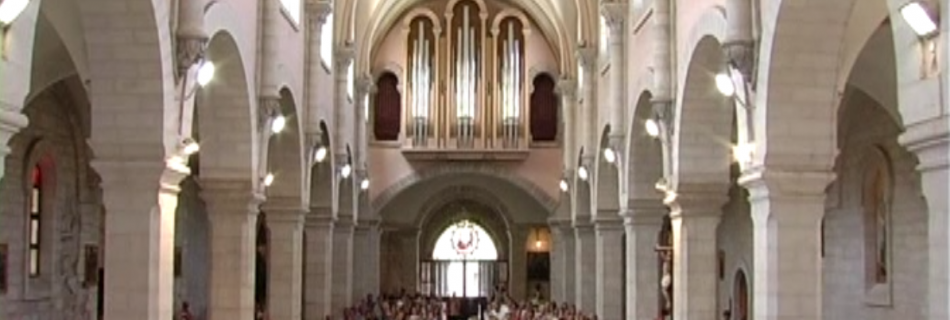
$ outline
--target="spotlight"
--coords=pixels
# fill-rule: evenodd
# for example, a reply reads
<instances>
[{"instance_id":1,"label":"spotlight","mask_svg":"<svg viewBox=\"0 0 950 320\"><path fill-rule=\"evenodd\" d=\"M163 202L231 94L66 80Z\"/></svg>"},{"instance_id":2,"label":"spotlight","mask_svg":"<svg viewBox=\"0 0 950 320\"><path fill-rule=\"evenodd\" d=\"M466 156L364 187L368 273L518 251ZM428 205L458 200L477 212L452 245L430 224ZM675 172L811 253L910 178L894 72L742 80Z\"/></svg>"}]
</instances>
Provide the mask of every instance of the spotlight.
<instances>
[{"instance_id":1,"label":"spotlight","mask_svg":"<svg viewBox=\"0 0 950 320\"><path fill-rule=\"evenodd\" d=\"M542 247L542 242L539 240L535 242L535 247L539 249Z\"/></svg>"},{"instance_id":2,"label":"spotlight","mask_svg":"<svg viewBox=\"0 0 950 320\"><path fill-rule=\"evenodd\" d=\"M655 189L659 191L665 192L669 190L669 185L666 179L664 178L660 178L655 184Z\"/></svg>"},{"instance_id":3,"label":"spotlight","mask_svg":"<svg viewBox=\"0 0 950 320\"><path fill-rule=\"evenodd\" d=\"M29 0L4 0L0 5L0 24L5 25L10 25L25 9L29 3Z\"/></svg>"},{"instance_id":4,"label":"spotlight","mask_svg":"<svg viewBox=\"0 0 950 320\"><path fill-rule=\"evenodd\" d=\"M608 147L603 150L604 159L609 163L614 163L616 160L616 154L612 148Z\"/></svg>"},{"instance_id":5,"label":"spotlight","mask_svg":"<svg viewBox=\"0 0 950 320\"><path fill-rule=\"evenodd\" d=\"M263 183L265 187L268 187L272 185L275 179L275 177L272 173L268 173L263 179Z\"/></svg>"},{"instance_id":6,"label":"spotlight","mask_svg":"<svg viewBox=\"0 0 950 320\"><path fill-rule=\"evenodd\" d=\"M206 86L213 79L215 74L216 68L213 62L205 60L206 61L202 61L198 71L197 77L197 81L200 86Z\"/></svg>"},{"instance_id":7,"label":"spotlight","mask_svg":"<svg viewBox=\"0 0 950 320\"><path fill-rule=\"evenodd\" d=\"M589 173L586 167L584 166L582 166L578 168L578 177L586 182L589 177Z\"/></svg>"},{"instance_id":8,"label":"spotlight","mask_svg":"<svg viewBox=\"0 0 950 320\"><path fill-rule=\"evenodd\" d=\"M271 129L274 134L280 133L285 127L286 125L286 119L287 118L282 115L277 115L273 120L271 125Z\"/></svg>"},{"instance_id":9,"label":"spotlight","mask_svg":"<svg viewBox=\"0 0 950 320\"><path fill-rule=\"evenodd\" d=\"M658 137L660 133L660 129L659 125L656 120L652 119L648 119L644 124L646 132L650 137L654 137L654 138Z\"/></svg>"},{"instance_id":10,"label":"spotlight","mask_svg":"<svg viewBox=\"0 0 950 320\"><path fill-rule=\"evenodd\" d=\"M184 155L192 155L200 151L200 145L195 141L191 138L187 138L182 141L182 151Z\"/></svg>"},{"instance_id":11,"label":"spotlight","mask_svg":"<svg viewBox=\"0 0 950 320\"><path fill-rule=\"evenodd\" d=\"M561 179L559 183L560 190L563 192L567 192L569 189L569 185L567 181L565 179Z\"/></svg>"},{"instance_id":12,"label":"spotlight","mask_svg":"<svg viewBox=\"0 0 950 320\"><path fill-rule=\"evenodd\" d=\"M740 143L732 147L732 151L734 160L739 163L748 163L752 161L753 153L754 155L755 145L746 143Z\"/></svg>"},{"instance_id":13,"label":"spotlight","mask_svg":"<svg viewBox=\"0 0 950 320\"><path fill-rule=\"evenodd\" d=\"M918 36L925 37L932 35L937 31L937 25L924 7L919 2L915 1L907 4L900 8L900 12L903 18Z\"/></svg>"},{"instance_id":14,"label":"spotlight","mask_svg":"<svg viewBox=\"0 0 950 320\"><path fill-rule=\"evenodd\" d=\"M364 178L361 182L360 186L361 190L368 190L370 186L370 181L368 178Z\"/></svg>"},{"instance_id":15,"label":"spotlight","mask_svg":"<svg viewBox=\"0 0 950 320\"><path fill-rule=\"evenodd\" d=\"M350 164L345 164L341 169L340 171L341 177L345 179L349 177L352 171L352 166L351 168Z\"/></svg>"},{"instance_id":16,"label":"spotlight","mask_svg":"<svg viewBox=\"0 0 950 320\"><path fill-rule=\"evenodd\" d=\"M731 78L728 74L724 73L718 73L715 78L715 82L718 90L725 96L729 97L733 96L736 92L735 84L733 82Z\"/></svg>"},{"instance_id":17,"label":"spotlight","mask_svg":"<svg viewBox=\"0 0 950 320\"><path fill-rule=\"evenodd\" d=\"M315 150L314 155L314 161L318 163L321 163L326 159L328 152L327 148L324 146L320 146Z\"/></svg>"}]
</instances>

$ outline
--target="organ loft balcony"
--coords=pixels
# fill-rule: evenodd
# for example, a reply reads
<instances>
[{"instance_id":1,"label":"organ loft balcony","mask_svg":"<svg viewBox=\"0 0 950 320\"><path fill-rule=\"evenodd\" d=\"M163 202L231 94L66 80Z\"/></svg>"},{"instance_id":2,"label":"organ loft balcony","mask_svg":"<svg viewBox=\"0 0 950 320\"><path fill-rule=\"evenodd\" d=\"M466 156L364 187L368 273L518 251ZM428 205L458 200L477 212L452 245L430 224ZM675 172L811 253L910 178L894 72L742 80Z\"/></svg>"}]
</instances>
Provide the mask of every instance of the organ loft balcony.
<instances>
[{"instance_id":1,"label":"organ loft balcony","mask_svg":"<svg viewBox=\"0 0 950 320\"><path fill-rule=\"evenodd\" d=\"M370 97L373 144L400 148L405 158L417 160L481 160L518 161L527 158L533 148L558 148L560 137L559 96L555 93L558 65L552 46L541 32L534 32L536 24L520 9L502 1L427 1L406 12L377 46L374 57L375 93Z\"/></svg>"}]
</instances>

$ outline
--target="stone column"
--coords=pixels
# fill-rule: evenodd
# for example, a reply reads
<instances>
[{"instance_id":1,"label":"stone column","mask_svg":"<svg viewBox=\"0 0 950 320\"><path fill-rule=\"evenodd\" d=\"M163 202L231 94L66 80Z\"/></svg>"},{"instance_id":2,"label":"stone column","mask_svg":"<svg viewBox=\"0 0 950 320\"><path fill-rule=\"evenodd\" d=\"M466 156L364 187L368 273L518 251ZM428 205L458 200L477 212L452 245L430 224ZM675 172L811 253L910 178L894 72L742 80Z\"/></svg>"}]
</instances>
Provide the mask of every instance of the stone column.
<instances>
[{"instance_id":1,"label":"stone column","mask_svg":"<svg viewBox=\"0 0 950 320\"><path fill-rule=\"evenodd\" d=\"M580 138L582 142L575 146L588 151L586 155L590 155L590 150L599 150L599 133L597 133L598 123L596 103L597 90L595 89L597 73L597 48L587 47L577 49L577 56L583 77L583 81L577 82L580 89L580 98L579 109L576 114L579 120L575 127L577 134Z\"/></svg>"},{"instance_id":2,"label":"stone column","mask_svg":"<svg viewBox=\"0 0 950 320\"><path fill-rule=\"evenodd\" d=\"M718 320L717 310L718 284L717 228L721 218L721 206L726 202L726 193L721 194L681 194L671 205L671 219L673 235L673 318L679 320Z\"/></svg>"},{"instance_id":3,"label":"stone column","mask_svg":"<svg viewBox=\"0 0 950 320\"><path fill-rule=\"evenodd\" d=\"M626 135L624 123L625 116L626 94L625 82L627 71L625 64L625 26L626 18L629 13L627 3L618 1L616 2L606 2L601 5L601 14L605 19L609 34L607 46L609 54L610 66L608 85L610 95L607 109L609 117L608 121L611 127L610 135L614 137L622 137Z\"/></svg>"},{"instance_id":4,"label":"stone column","mask_svg":"<svg viewBox=\"0 0 950 320\"><path fill-rule=\"evenodd\" d=\"M630 210L624 217L624 226L626 234L626 312L624 319L654 319L659 313L658 302L660 301L659 288L660 270L658 264L658 255L656 251L658 236L662 229L662 221L668 210L660 200L635 203Z\"/></svg>"},{"instance_id":5,"label":"stone column","mask_svg":"<svg viewBox=\"0 0 950 320\"><path fill-rule=\"evenodd\" d=\"M351 216L347 217L341 216L336 222L333 229L332 260L332 271L331 275L332 283L332 303L330 313L336 316L340 315L344 308L352 307L353 277L353 246L354 224Z\"/></svg>"},{"instance_id":6,"label":"stone column","mask_svg":"<svg viewBox=\"0 0 950 320\"><path fill-rule=\"evenodd\" d=\"M139 319L156 320L171 319L173 315L173 257L175 218L179 192L178 185L185 175L165 168L161 161L147 162L137 162L125 159L106 160L101 159L93 161L93 166L100 175L104 204L108 212L106 216L105 245L104 279L105 305L104 315L108 319Z\"/></svg>"},{"instance_id":7,"label":"stone column","mask_svg":"<svg viewBox=\"0 0 950 320\"><path fill-rule=\"evenodd\" d=\"M605 213L598 215L598 219L595 224L596 270L596 313L599 319L623 319L623 294L624 290L623 261L623 244L624 226L616 213ZM618 217L614 218L603 217L609 215Z\"/></svg>"},{"instance_id":8,"label":"stone column","mask_svg":"<svg viewBox=\"0 0 950 320\"><path fill-rule=\"evenodd\" d=\"M332 153L339 157L353 151L346 148L348 144L355 143L353 134L354 132L354 111L351 107L347 96L350 80L347 73L349 66L353 63L355 52L352 46L345 46L334 51L334 68L333 70L335 82L334 109L334 127L335 132L332 136L336 151Z\"/></svg>"},{"instance_id":9,"label":"stone column","mask_svg":"<svg viewBox=\"0 0 950 320\"><path fill-rule=\"evenodd\" d=\"M820 237L822 218L825 212L825 188L835 178L831 172L778 172L765 168L761 171L754 170L743 173L740 183L749 190L753 227L753 249L754 265L753 288L754 318L760 320L796 319L803 320L822 320L822 270L820 246Z\"/></svg>"},{"instance_id":10,"label":"stone column","mask_svg":"<svg viewBox=\"0 0 950 320\"><path fill-rule=\"evenodd\" d=\"M527 253L526 246L529 234L529 229L524 226L515 226L510 230L512 239L511 248L509 254L510 258L509 269L510 275L508 291L512 298L519 301L523 301L527 299Z\"/></svg>"},{"instance_id":11,"label":"stone column","mask_svg":"<svg viewBox=\"0 0 950 320\"><path fill-rule=\"evenodd\" d=\"M317 111L325 96L321 90L324 90L325 83L319 80L324 76L325 71L324 62L321 57L322 35L322 30L330 13L332 13L332 5L330 1L314 0L306 0L305 7L307 12L306 16L306 43L307 47L306 56L307 69L306 70L305 94L307 103L306 114L306 123L305 127L308 134L318 133L322 115ZM329 143L329 141L324 141L324 143Z\"/></svg>"},{"instance_id":12,"label":"stone column","mask_svg":"<svg viewBox=\"0 0 950 320\"><path fill-rule=\"evenodd\" d=\"M929 319L950 319L950 200L948 186L950 179L947 168L950 163L950 137L948 131L948 117L944 116L908 127L906 132L900 138L900 142L919 157L918 170L921 176L921 187L927 203L928 213L928 285Z\"/></svg>"},{"instance_id":13,"label":"stone column","mask_svg":"<svg viewBox=\"0 0 950 320\"><path fill-rule=\"evenodd\" d=\"M201 194L206 204L210 222L210 236L211 250L209 280L210 289L209 320L252 319L254 314L255 266L255 248L256 226L260 205L264 198L254 192L250 181L228 181L212 180L202 182L203 190Z\"/></svg>"},{"instance_id":14,"label":"stone column","mask_svg":"<svg viewBox=\"0 0 950 320\"><path fill-rule=\"evenodd\" d=\"M594 227L592 223L584 221L574 221L575 248L575 264L574 268L575 274L575 298L574 303L580 310L586 314L591 314L595 312L597 303L596 280L596 241Z\"/></svg>"},{"instance_id":15,"label":"stone column","mask_svg":"<svg viewBox=\"0 0 950 320\"><path fill-rule=\"evenodd\" d=\"M332 268L334 230L331 209L327 208L312 208L310 215L306 217L305 226L305 246L304 299L305 303L304 310L304 320L322 320L327 316L332 314L331 305L332 299L332 281L333 277Z\"/></svg>"},{"instance_id":16,"label":"stone column","mask_svg":"<svg viewBox=\"0 0 950 320\"><path fill-rule=\"evenodd\" d=\"M304 210L300 208L300 204L295 205L273 205L267 203L264 210L267 214L267 224L270 230L268 290L268 313L271 320L300 320L302 315L303 249Z\"/></svg>"},{"instance_id":17,"label":"stone column","mask_svg":"<svg viewBox=\"0 0 950 320\"><path fill-rule=\"evenodd\" d=\"M569 218L563 219L550 219L550 226L552 237L551 266L551 300L559 304L565 302L573 302L574 274L574 232Z\"/></svg>"},{"instance_id":18,"label":"stone column","mask_svg":"<svg viewBox=\"0 0 950 320\"><path fill-rule=\"evenodd\" d=\"M354 266L353 301L359 301L366 298L369 295L377 295L379 291L379 232L378 223L374 221L362 220L355 227L353 244Z\"/></svg>"}]
</instances>

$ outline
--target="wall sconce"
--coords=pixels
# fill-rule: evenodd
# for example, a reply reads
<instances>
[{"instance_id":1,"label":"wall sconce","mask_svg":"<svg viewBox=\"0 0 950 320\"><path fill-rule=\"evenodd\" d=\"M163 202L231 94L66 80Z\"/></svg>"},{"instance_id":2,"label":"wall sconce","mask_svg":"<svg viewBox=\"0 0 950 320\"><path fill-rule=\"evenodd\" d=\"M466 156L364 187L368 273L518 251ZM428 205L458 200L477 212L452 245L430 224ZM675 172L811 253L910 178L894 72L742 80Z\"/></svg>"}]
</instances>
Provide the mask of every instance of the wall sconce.
<instances>
[{"instance_id":1,"label":"wall sconce","mask_svg":"<svg viewBox=\"0 0 950 320\"><path fill-rule=\"evenodd\" d=\"M559 183L559 187L562 192L567 192L569 189L569 185L566 179L561 179Z\"/></svg>"},{"instance_id":2,"label":"wall sconce","mask_svg":"<svg viewBox=\"0 0 950 320\"><path fill-rule=\"evenodd\" d=\"M3 0L0 4L0 25L5 27L10 25L26 8L31 0Z\"/></svg>"},{"instance_id":3,"label":"wall sconce","mask_svg":"<svg viewBox=\"0 0 950 320\"><path fill-rule=\"evenodd\" d=\"M262 182L265 187L270 187L273 183L275 181L275 177L274 174L270 173L269 173L264 177L262 178Z\"/></svg>"},{"instance_id":4,"label":"wall sconce","mask_svg":"<svg viewBox=\"0 0 950 320\"><path fill-rule=\"evenodd\" d=\"M609 163L613 164L616 160L616 152L610 147L605 147L603 151L604 160Z\"/></svg>"},{"instance_id":5,"label":"wall sconce","mask_svg":"<svg viewBox=\"0 0 950 320\"><path fill-rule=\"evenodd\" d=\"M286 124L286 117L281 114L278 113L273 117L271 125L271 131L275 134L279 134L285 128Z\"/></svg>"},{"instance_id":6,"label":"wall sconce","mask_svg":"<svg viewBox=\"0 0 950 320\"><path fill-rule=\"evenodd\" d=\"M352 168L350 164L348 163L342 166L340 170L340 174L343 179L348 179L352 172Z\"/></svg>"},{"instance_id":7,"label":"wall sconce","mask_svg":"<svg viewBox=\"0 0 950 320\"><path fill-rule=\"evenodd\" d=\"M203 87L210 83L212 79L213 80L216 70L214 63L208 60L203 60L200 64L196 78L198 84Z\"/></svg>"},{"instance_id":8,"label":"wall sconce","mask_svg":"<svg viewBox=\"0 0 950 320\"><path fill-rule=\"evenodd\" d=\"M322 163L326 159L328 154L328 150L325 146L321 145L320 145L315 148L313 156L313 161L316 163Z\"/></svg>"},{"instance_id":9,"label":"wall sconce","mask_svg":"<svg viewBox=\"0 0 950 320\"><path fill-rule=\"evenodd\" d=\"M365 178L361 181L360 185L360 189L363 191L364 191L368 190L370 186L370 182L369 178Z\"/></svg>"},{"instance_id":10,"label":"wall sconce","mask_svg":"<svg viewBox=\"0 0 950 320\"><path fill-rule=\"evenodd\" d=\"M194 139L189 137L182 140L179 147L180 151L183 155L188 156L192 155L200 151L200 146Z\"/></svg>"},{"instance_id":11,"label":"wall sconce","mask_svg":"<svg viewBox=\"0 0 950 320\"><path fill-rule=\"evenodd\" d=\"M646 133L651 137L656 138L658 138L660 133L660 127L657 121L656 120L651 118L645 121L644 125Z\"/></svg>"},{"instance_id":12,"label":"wall sconce","mask_svg":"<svg viewBox=\"0 0 950 320\"><path fill-rule=\"evenodd\" d=\"M585 167L587 166L580 166L577 173L579 178L584 181L587 181L589 177L589 173L587 168Z\"/></svg>"},{"instance_id":13,"label":"wall sconce","mask_svg":"<svg viewBox=\"0 0 950 320\"><path fill-rule=\"evenodd\" d=\"M926 8L918 1L914 1L906 4L899 10L903 18L918 36L922 38L928 38L936 35L938 29L937 24Z\"/></svg>"}]
</instances>

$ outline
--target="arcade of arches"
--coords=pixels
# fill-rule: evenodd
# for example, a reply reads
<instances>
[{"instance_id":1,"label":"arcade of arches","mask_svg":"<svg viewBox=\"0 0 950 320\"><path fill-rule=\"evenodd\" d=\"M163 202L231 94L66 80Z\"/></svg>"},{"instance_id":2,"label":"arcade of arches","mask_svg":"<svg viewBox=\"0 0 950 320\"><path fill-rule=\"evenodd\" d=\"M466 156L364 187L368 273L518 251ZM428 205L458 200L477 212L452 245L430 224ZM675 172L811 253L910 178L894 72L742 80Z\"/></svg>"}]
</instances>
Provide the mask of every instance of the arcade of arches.
<instances>
[{"instance_id":1,"label":"arcade of arches","mask_svg":"<svg viewBox=\"0 0 950 320\"><path fill-rule=\"evenodd\" d=\"M334 319L368 295L405 292L476 300L504 289L514 300L541 298L571 304L600 319L687 320L950 319L950 242L947 53L950 49L950 4L941 0L0 0L0 291L0 319L169 319L250 320L262 315L274 320Z\"/></svg>"}]
</instances>

